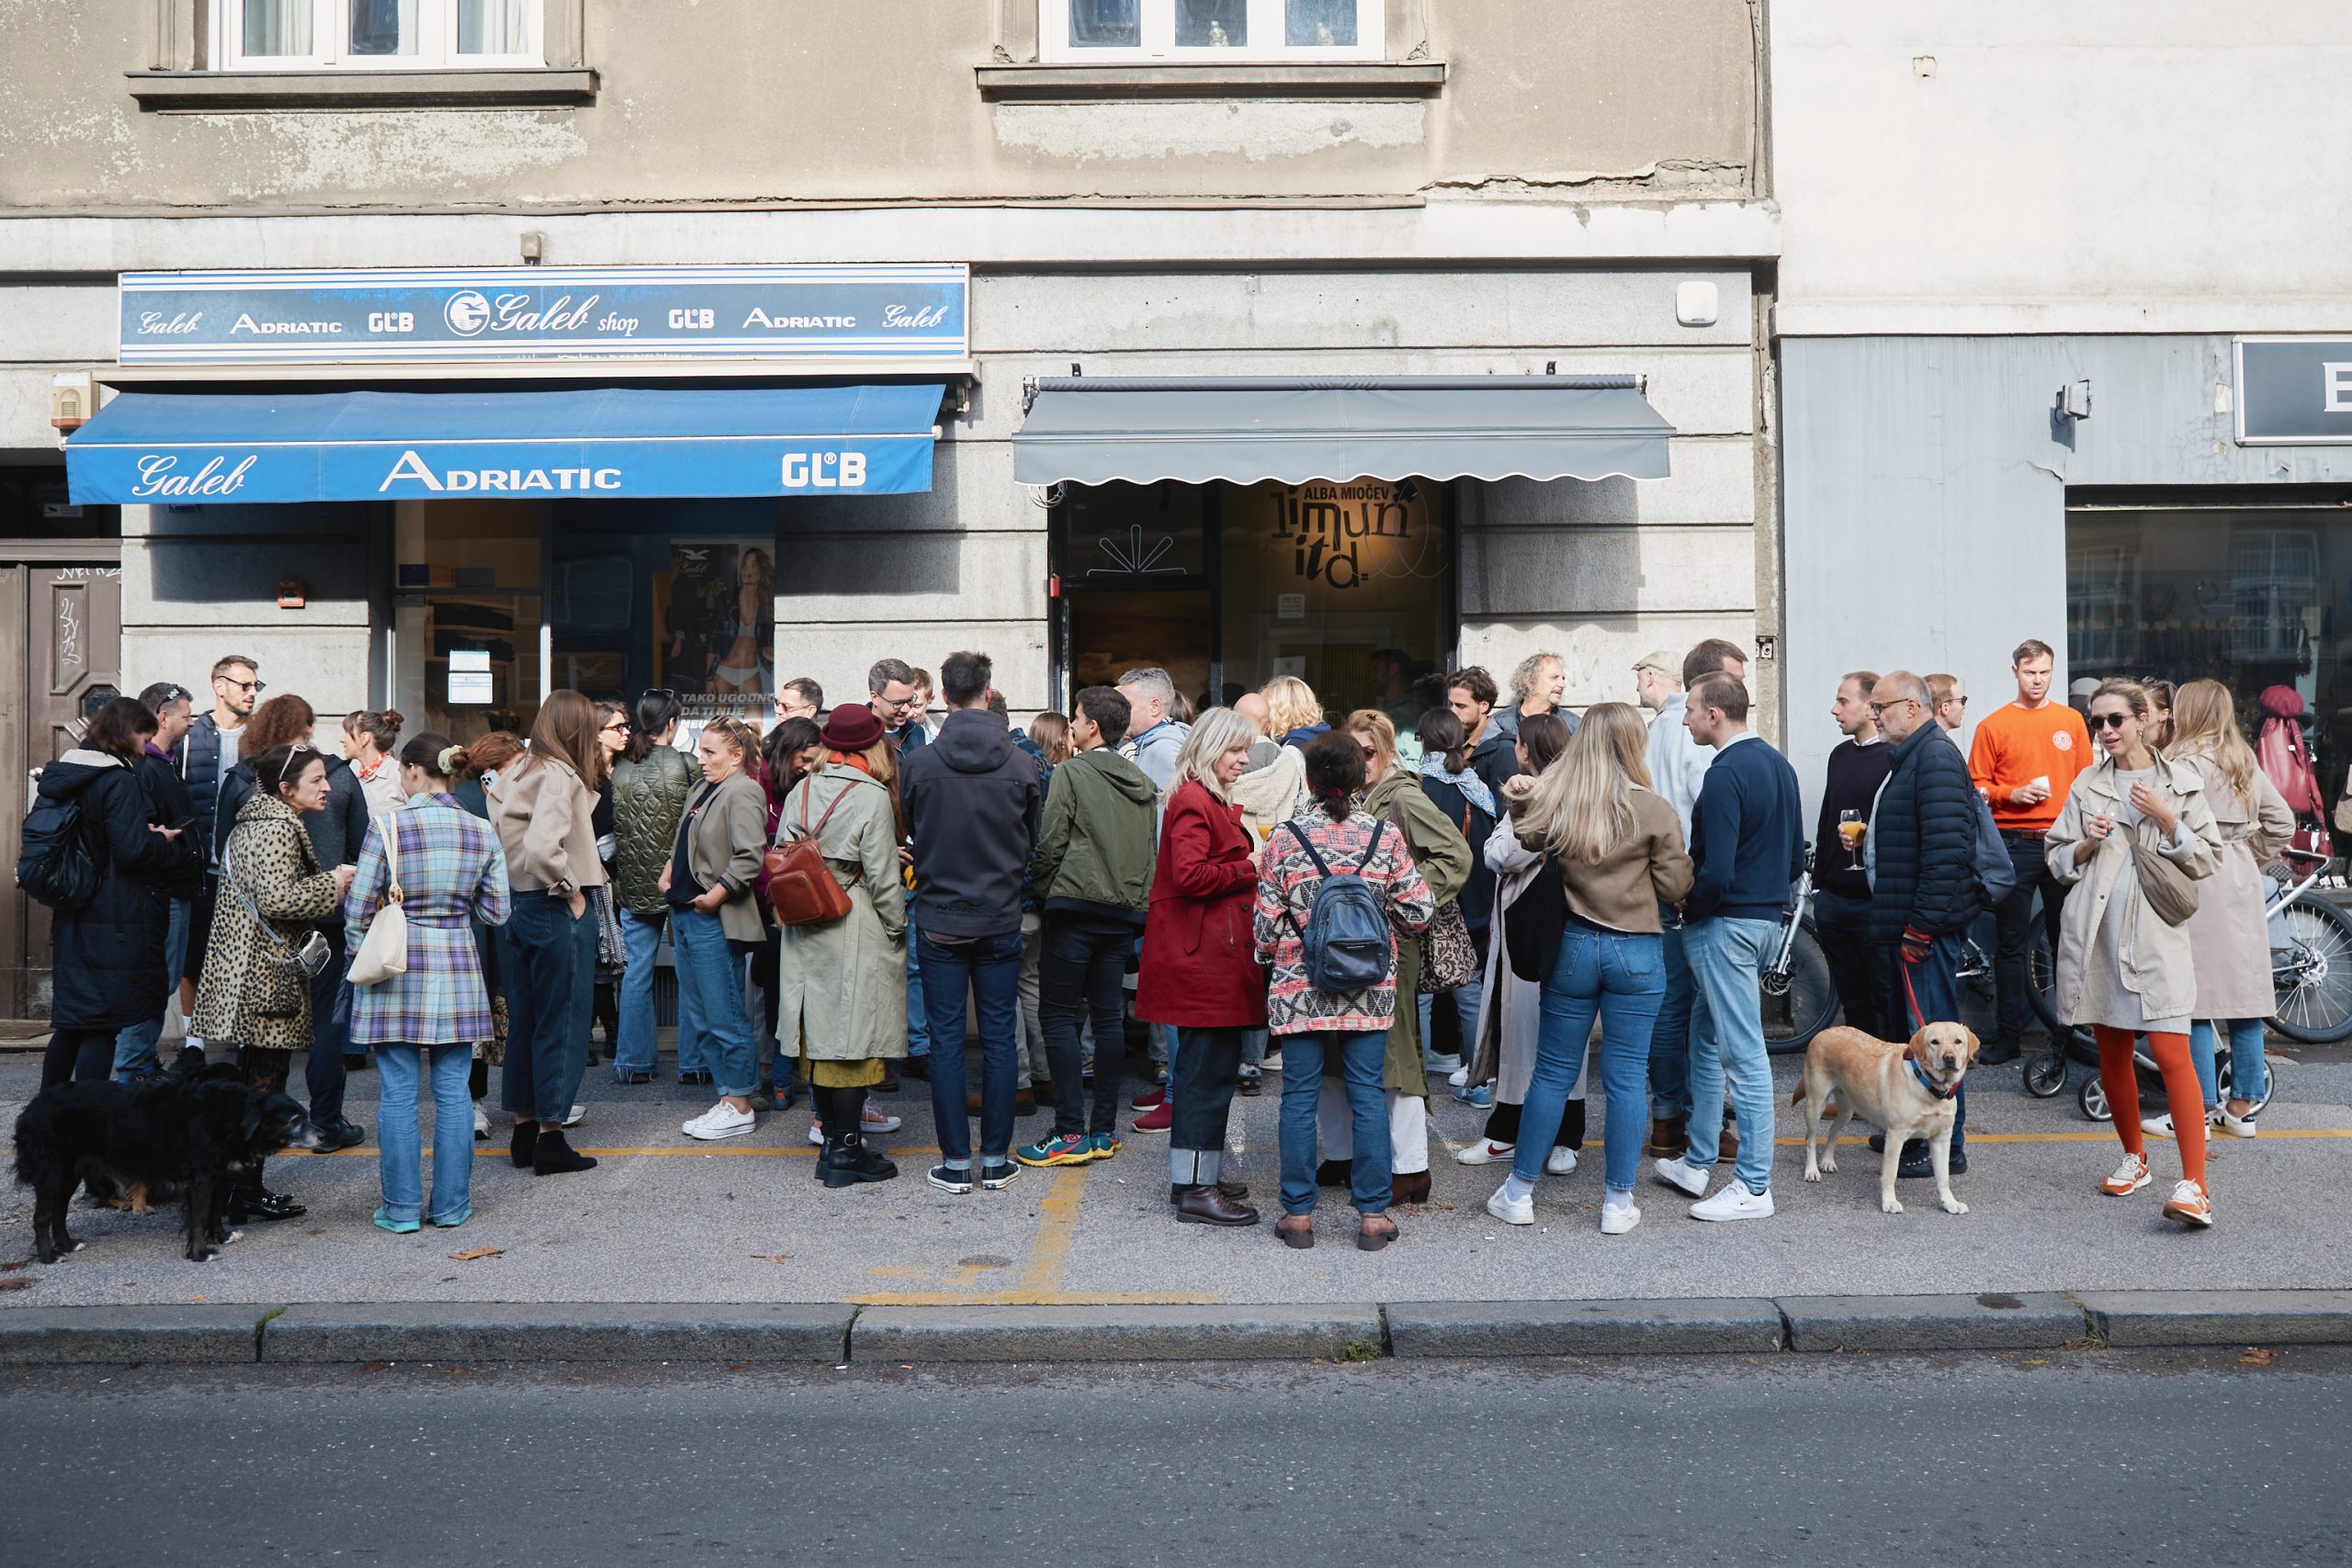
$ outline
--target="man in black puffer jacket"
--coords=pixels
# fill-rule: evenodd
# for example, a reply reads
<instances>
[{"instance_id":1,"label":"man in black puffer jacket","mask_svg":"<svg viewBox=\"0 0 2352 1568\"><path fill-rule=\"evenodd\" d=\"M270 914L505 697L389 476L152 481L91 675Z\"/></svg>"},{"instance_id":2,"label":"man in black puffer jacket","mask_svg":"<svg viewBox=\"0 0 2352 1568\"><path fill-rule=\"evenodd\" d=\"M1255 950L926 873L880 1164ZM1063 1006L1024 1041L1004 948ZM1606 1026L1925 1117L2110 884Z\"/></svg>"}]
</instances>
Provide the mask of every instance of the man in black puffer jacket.
<instances>
[{"instance_id":1,"label":"man in black puffer jacket","mask_svg":"<svg viewBox=\"0 0 2352 1568\"><path fill-rule=\"evenodd\" d=\"M1894 751L1892 769L1877 798L1867 838L1871 878L1871 939L1882 950L1891 989L1883 1018L1890 1036L1907 1040L1927 1023L1959 1019L1956 976L1962 938L1981 911L1973 858L1978 805L1965 761L1933 722L1930 690L1919 675L1898 670L1879 677L1871 694L1871 711ZM1917 1178L1930 1175L1924 1144L1915 1140L1905 1147L1900 1174ZM1964 1172L1964 1089L1950 1149L1951 1173Z\"/></svg>"}]
</instances>

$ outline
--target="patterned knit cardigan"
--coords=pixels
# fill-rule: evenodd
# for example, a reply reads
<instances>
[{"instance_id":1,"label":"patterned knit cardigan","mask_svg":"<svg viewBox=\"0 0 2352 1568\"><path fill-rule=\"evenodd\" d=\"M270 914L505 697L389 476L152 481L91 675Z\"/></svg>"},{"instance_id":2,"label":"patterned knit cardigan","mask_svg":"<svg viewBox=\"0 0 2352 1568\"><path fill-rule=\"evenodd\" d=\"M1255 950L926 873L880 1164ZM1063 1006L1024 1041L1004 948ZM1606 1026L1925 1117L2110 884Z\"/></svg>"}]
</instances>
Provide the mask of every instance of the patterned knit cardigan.
<instances>
[{"instance_id":1,"label":"patterned knit cardigan","mask_svg":"<svg viewBox=\"0 0 2352 1568\"><path fill-rule=\"evenodd\" d=\"M1358 810L1336 824L1317 807L1310 807L1275 829L1267 843L1260 876L1252 931L1258 957L1270 967L1269 1028L1276 1036L1316 1032L1387 1032L1396 1006L1393 948L1389 972L1378 985L1357 993L1333 994L1317 991L1306 979L1302 939L1322 876L1297 837L1303 832L1332 874L1358 871L1385 904L1392 927L1411 935L1426 929L1434 909L1433 897L1394 824L1383 826L1376 852L1367 863L1363 859L1378 822Z\"/></svg>"}]
</instances>

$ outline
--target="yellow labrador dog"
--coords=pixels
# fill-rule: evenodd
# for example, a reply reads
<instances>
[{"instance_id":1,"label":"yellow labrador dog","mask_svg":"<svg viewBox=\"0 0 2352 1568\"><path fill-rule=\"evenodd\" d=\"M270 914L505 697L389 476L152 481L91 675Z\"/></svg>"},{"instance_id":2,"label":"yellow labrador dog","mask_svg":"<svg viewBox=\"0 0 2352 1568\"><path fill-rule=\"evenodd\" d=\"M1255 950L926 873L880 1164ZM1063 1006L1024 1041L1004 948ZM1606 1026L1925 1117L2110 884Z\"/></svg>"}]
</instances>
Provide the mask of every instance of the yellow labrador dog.
<instances>
[{"instance_id":1,"label":"yellow labrador dog","mask_svg":"<svg viewBox=\"0 0 2352 1568\"><path fill-rule=\"evenodd\" d=\"M1904 1212L1894 1193L1901 1149L1907 1139L1926 1139L1941 1208L1949 1214L1963 1214L1969 1209L1951 1193L1949 1172L1950 1146L1956 1118L1955 1093L1982 1046L1976 1035L1958 1022L1932 1022L1922 1028L1906 1045L1883 1041L1844 1025L1823 1031L1808 1046L1804 1082L1791 1102L1803 1108L1806 1128L1805 1181L1814 1182L1837 1169L1835 1143L1851 1116L1877 1123L1886 1134L1880 1183L1880 1208L1888 1215ZM1821 1123L1830 1122L1824 1138Z\"/></svg>"}]
</instances>

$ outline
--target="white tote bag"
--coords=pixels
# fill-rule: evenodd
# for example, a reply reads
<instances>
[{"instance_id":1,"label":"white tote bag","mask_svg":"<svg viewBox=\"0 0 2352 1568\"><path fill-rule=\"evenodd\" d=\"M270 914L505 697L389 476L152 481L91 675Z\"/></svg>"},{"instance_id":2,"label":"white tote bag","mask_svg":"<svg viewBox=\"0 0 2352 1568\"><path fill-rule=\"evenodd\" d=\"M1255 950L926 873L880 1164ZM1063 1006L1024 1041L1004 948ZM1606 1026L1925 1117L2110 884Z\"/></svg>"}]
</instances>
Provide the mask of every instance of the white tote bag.
<instances>
[{"instance_id":1,"label":"white tote bag","mask_svg":"<svg viewBox=\"0 0 2352 1568\"><path fill-rule=\"evenodd\" d=\"M388 893L351 964L348 976L354 986L369 986L405 973L408 966L408 929L401 905L403 895L398 870L396 818L390 813L379 819L390 880Z\"/></svg>"}]
</instances>

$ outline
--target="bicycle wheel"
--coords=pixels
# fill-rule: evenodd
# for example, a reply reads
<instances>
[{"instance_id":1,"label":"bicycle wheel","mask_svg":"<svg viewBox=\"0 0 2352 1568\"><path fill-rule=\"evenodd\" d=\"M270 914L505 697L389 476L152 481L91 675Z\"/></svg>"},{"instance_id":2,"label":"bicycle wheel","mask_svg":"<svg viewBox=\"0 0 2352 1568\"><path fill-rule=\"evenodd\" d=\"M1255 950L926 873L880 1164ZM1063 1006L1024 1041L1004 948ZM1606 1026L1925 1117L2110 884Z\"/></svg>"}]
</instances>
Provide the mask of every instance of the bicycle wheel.
<instances>
[{"instance_id":1,"label":"bicycle wheel","mask_svg":"<svg viewBox=\"0 0 2352 1568\"><path fill-rule=\"evenodd\" d=\"M2069 1077L2069 1060L2062 1046L2054 1043L2050 1049L2025 1057L2020 1073L2029 1096L2044 1099L2055 1097L2064 1089Z\"/></svg>"},{"instance_id":2,"label":"bicycle wheel","mask_svg":"<svg viewBox=\"0 0 2352 1568\"><path fill-rule=\"evenodd\" d=\"M2095 1122L2107 1122L2112 1121L2112 1111L2106 1096L2102 1082L2096 1073L2087 1077L2077 1091L2078 1107L2086 1117Z\"/></svg>"},{"instance_id":3,"label":"bicycle wheel","mask_svg":"<svg viewBox=\"0 0 2352 1568\"><path fill-rule=\"evenodd\" d=\"M1797 934L1792 949L1790 976L1785 987L1764 987L1761 1002L1768 1051L1776 1055L1801 1052L1819 1032L1836 1022L1840 1004L1825 958L1809 918Z\"/></svg>"},{"instance_id":4,"label":"bicycle wheel","mask_svg":"<svg viewBox=\"0 0 2352 1568\"><path fill-rule=\"evenodd\" d=\"M2278 1060L2266 1057L2266 1084L2262 1094L2249 1101L2248 1119L2256 1118L2278 1093L2280 1066ZM2233 1097L2234 1056L2233 1052L2224 1049L2217 1065L2217 1081L2221 1099L2226 1100Z\"/></svg>"},{"instance_id":5,"label":"bicycle wheel","mask_svg":"<svg viewBox=\"0 0 2352 1568\"><path fill-rule=\"evenodd\" d=\"M2283 916L2291 943L2300 951L2300 961L2291 970L2274 976L2278 1009L2271 1024L2290 1040L2309 1043L2335 1043L2352 1033L2352 916L2332 901L2307 895L2286 908Z\"/></svg>"},{"instance_id":6,"label":"bicycle wheel","mask_svg":"<svg viewBox=\"0 0 2352 1568\"><path fill-rule=\"evenodd\" d=\"M2088 1032L2071 1031L2061 1024L2054 1007L2055 961L2044 930L2037 917L2027 957L2029 984L2027 997L2030 1009L2055 1042L2073 1032L2082 1043L2088 1043Z\"/></svg>"}]
</instances>

